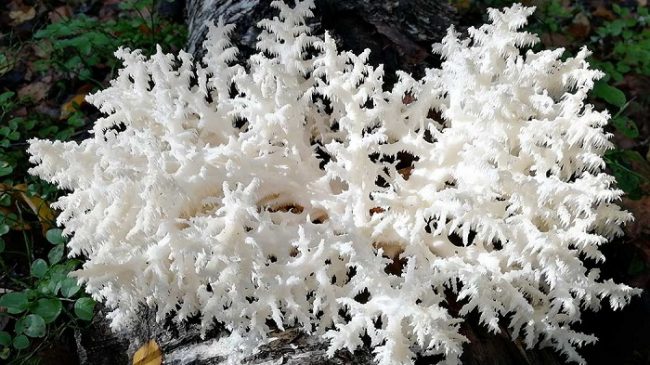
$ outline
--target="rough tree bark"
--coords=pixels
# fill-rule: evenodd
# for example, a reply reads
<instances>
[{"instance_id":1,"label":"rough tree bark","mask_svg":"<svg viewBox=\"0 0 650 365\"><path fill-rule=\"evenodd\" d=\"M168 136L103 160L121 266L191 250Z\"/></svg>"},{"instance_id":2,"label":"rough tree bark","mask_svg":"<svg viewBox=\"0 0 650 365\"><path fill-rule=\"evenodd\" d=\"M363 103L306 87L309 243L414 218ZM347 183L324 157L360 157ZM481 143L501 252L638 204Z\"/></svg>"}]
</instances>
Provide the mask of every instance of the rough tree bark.
<instances>
[{"instance_id":1,"label":"rough tree bark","mask_svg":"<svg viewBox=\"0 0 650 365\"><path fill-rule=\"evenodd\" d=\"M436 64L436 59L430 55L431 44L440 40L449 25L454 24L456 16L453 10L445 1L435 0L316 0L317 8L310 24L317 34L322 34L326 28L336 40L340 48L360 52L367 48L371 49L370 63L385 65L387 84L395 81L394 70L404 70L419 76L425 68ZM200 339L198 325L191 322L181 326L156 323L154 310L142 308L139 318L130 328L118 333L111 333L101 311L91 327L76 334L80 364L115 365L130 363L134 352L142 345L153 339L159 344L165 364L182 365L225 364L225 360L213 351L212 343L224 333L216 329L204 340ZM234 40L244 57L253 51L258 31L255 24L260 20L275 13L269 6L270 0L188 0L186 8L189 28L188 51L199 57L206 32L205 24L221 17L228 23L237 24ZM353 354L341 350L333 359L326 356L327 343L319 337L309 336L293 329L273 335L279 339L263 347L259 353L246 359L243 364L341 365L346 364L371 365L373 356L369 347L358 350ZM505 328L500 335L490 334L478 324L478 318L469 318L463 328L463 334L470 339L463 356L463 363L470 365L488 364L499 365L543 364L548 365L560 364L559 356L548 350L525 350L521 343L511 341ZM438 358L420 358L416 364L435 364Z\"/></svg>"},{"instance_id":2,"label":"rough tree bark","mask_svg":"<svg viewBox=\"0 0 650 365\"><path fill-rule=\"evenodd\" d=\"M440 41L449 26L455 23L456 13L446 1L434 0L383 0L316 0L315 17L308 22L316 34L323 34L326 29L336 40L339 47L359 53L366 48L371 49L370 62L374 64L382 63L385 67L387 80L390 84L396 70L403 70L419 75L436 60L430 53L432 43ZM187 0L187 15L189 30L188 51L199 56L202 52L201 46L207 31L205 24L215 22L221 17L227 22L238 25L232 39L245 57L255 49L256 38L259 33L256 23L260 20L274 15L274 10L269 6L270 0Z\"/></svg>"}]
</instances>

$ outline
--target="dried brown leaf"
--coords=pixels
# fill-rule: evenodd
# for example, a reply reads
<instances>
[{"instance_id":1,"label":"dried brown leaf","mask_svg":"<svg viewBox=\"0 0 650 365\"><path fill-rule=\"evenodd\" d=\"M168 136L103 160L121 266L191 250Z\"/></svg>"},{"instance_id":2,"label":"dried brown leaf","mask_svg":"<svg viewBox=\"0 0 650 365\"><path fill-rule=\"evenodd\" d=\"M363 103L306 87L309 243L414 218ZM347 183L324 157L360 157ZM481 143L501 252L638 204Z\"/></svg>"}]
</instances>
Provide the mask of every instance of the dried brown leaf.
<instances>
[{"instance_id":1,"label":"dried brown leaf","mask_svg":"<svg viewBox=\"0 0 650 365\"><path fill-rule=\"evenodd\" d=\"M11 18L11 25L15 26L23 23L32 19L36 16L36 8L29 6L21 6L14 10L10 10L9 15L10 20Z\"/></svg>"},{"instance_id":2,"label":"dried brown leaf","mask_svg":"<svg viewBox=\"0 0 650 365\"><path fill-rule=\"evenodd\" d=\"M43 81L38 81L27 84L18 90L18 94L19 98L23 98L28 97L34 102L38 102L44 99L47 95L51 87L50 83Z\"/></svg>"},{"instance_id":3,"label":"dried brown leaf","mask_svg":"<svg viewBox=\"0 0 650 365\"><path fill-rule=\"evenodd\" d=\"M55 23L68 19L72 16L73 12L71 7L67 5L63 5L55 8L51 11L48 13L48 17L51 23Z\"/></svg>"},{"instance_id":4,"label":"dried brown leaf","mask_svg":"<svg viewBox=\"0 0 650 365\"><path fill-rule=\"evenodd\" d=\"M616 17L614 13L601 4L600 3L592 13L593 16L601 18L608 20L614 20Z\"/></svg>"},{"instance_id":5,"label":"dried brown leaf","mask_svg":"<svg viewBox=\"0 0 650 365\"><path fill-rule=\"evenodd\" d=\"M590 34L591 28L589 18L582 12L577 14L574 18L572 23L569 27L569 32L574 38L582 40L586 38Z\"/></svg>"}]
</instances>

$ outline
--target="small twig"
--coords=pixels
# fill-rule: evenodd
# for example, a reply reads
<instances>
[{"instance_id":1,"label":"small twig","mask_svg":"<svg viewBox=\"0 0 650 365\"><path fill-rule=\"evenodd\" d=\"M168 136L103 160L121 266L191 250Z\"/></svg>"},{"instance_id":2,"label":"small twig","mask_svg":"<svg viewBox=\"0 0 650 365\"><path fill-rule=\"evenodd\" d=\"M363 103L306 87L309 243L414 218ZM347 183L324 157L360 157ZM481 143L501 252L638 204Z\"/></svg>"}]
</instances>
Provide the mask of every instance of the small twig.
<instances>
[{"instance_id":1,"label":"small twig","mask_svg":"<svg viewBox=\"0 0 650 365\"><path fill-rule=\"evenodd\" d=\"M30 267L31 263L33 260L32 250L31 249L30 244L24 229L22 230L27 256L27 267ZM22 210L19 205L17 201L16 200L15 205L19 214L19 222L24 223L22 212Z\"/></svg>"}]
</instances>

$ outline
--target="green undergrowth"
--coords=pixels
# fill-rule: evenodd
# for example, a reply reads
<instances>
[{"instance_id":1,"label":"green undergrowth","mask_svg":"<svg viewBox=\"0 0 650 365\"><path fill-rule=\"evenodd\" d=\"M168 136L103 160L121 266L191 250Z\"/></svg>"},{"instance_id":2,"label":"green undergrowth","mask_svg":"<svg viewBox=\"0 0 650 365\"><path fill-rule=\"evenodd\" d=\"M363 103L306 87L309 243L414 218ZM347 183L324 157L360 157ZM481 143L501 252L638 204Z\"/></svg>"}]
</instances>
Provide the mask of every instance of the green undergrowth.
<instances>
[{"instance_id":1,"label":"green undergrowth","mask_svg":"<svg viewBox=\"0 0 650 365\"><path fill-rule=\"evenodd\" d=\"M0 320L6 323L0 333L0 363L19 364L47 363L52 351L66 341L70 342L74 331L88 326L95 313L95 303L69 274L82 264L82 260L67 257L66 239L56 225L56 212L49 206L62 193L46 182L28 175L29 162L26 154L27 140L34 137L66 141L86 138L91 123L98 115L98 111L84 102L85 95L107 85L119 65L112 52L121 46L142 50L146 54L154 53L156 44L164 44L167 50L179 50L187 39L185 26L159 15L160 4L154 0L123 1L111 6L97 0L88 0L71 4L52 1L34 4L35 16L24 23L3 29L0 39L0 272ZM67 12L54 20L53 15ZM111 12L108 17L101 13Z\"/></svg>"}]
</instances>

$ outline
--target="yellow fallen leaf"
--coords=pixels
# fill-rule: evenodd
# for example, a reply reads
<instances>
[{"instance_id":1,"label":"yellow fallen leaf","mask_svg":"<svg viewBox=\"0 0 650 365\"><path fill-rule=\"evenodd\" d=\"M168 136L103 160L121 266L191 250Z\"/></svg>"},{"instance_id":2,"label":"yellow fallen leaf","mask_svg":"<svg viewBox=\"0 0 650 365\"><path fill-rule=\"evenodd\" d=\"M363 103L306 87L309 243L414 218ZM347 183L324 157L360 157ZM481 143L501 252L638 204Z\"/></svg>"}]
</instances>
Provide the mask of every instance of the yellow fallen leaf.
<instances>
[{"instance_id":1,"label":"yellow fallen leaf","mask_svg":"<svg viewBox=\"0 0 650 365\"><path fill-rule=\"evenodd\" d=\"M85 101L86 93L82 93L74 96L68 101L62 105L61 110L60 119L62 120L66 119L82 105Z\"/></svg>"},{"instance_id":2,"label":"yellow fallen leaf","mask_svg":"<svg viewBox=\"0 0 650 365\"><path fill-rule=\"evenodd\" d=\"M152 339L144 345L139 348L135 353L133 357L133 365L162 365L162 353L156 341Z\"/></svg>"},{"instance_id":3,"label":"yellow fallen leaf","mask_svg":"<svg viewBox=\"0 0 650 365\"><path fill-rule=\"evenodd\" d=\"M38 196L29 196L26 192L27 188L26 184L19 184L12 187L17 193L15 198L20 199L27 204L30 208L37 216L41 224L44 236L48 230L53 227L55 220L55 215L48 203Z\"/></svg>"}]
</instances>

